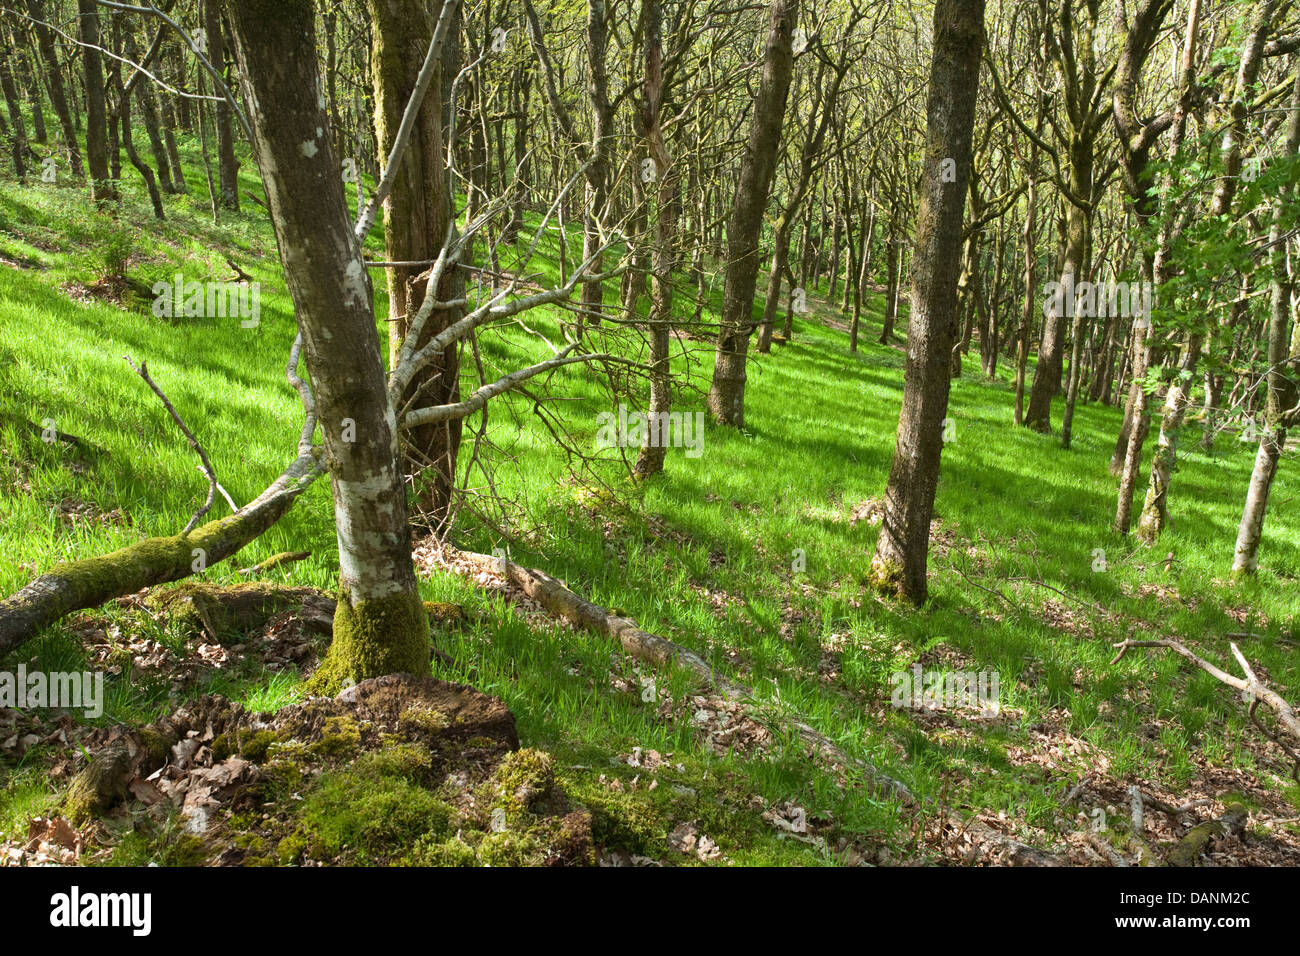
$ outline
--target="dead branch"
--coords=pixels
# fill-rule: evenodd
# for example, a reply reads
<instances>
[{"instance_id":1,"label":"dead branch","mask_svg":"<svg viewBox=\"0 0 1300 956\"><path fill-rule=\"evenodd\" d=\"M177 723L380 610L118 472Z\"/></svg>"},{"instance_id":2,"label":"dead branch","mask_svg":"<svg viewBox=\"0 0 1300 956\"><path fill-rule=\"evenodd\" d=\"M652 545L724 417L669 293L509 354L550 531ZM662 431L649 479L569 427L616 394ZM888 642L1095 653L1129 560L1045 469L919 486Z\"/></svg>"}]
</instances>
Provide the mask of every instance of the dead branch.
<instances>
[{"instance_id":1,"label":"dead branch","mask_svg":"<svg viewBox=\"0 0 1300 956\"><path fill-rule=\"evenodd\" d=\"M1260 681L1235 643L1230 643L1231 652L1246 675L1244 679L1233 676L1195 654L1179 642L1171 640L1136 641L1129 639L1112 645L1119 650L1109 664L1113 665L1121 660L1130 648L1158 648L1172 650L1221 682L1242 692L1249 703L1251 719L1264 734L1282 746L1294 763L1293 774L1300 783L1300 756L1255 717L1255 711L1261 700L1274 712L1279 722L1294 739L1300 742L1300 723L1291 705L1277 693Z\"/></svg>"},{"instance_id":2,"label":"dead branch","mask_svg":"<svg viewBox=\"0 0 1300 956\"><path fill-rule=\"evenodd\" d=\"M201 460L202 470L210 482L207 497L201 508L195 513L180 534L186 535L196 527L199 521L211 508L216 496L218 484L215 472L206 452L165 394L147 372L147 363L142 362L138 367L128 355L123 357L157 395L173 419Z\"/></svg>"},{"instance_id":3,"label":"dead branch","mask_svg":"<svg viewBox=\"0 0 1300 956\"><path fill-rule=\"evenodd\" d=\"M632 657L661 666L673 664L687 668L724 697L739 700L754 700L753 690L718 673L697 654L662 637L642 630L633 619L618 616L586 600L546 573L521 566L505 558L458 550L453 555L483 569L504 575L509 582L562 619L591 632L617 640ZM917 796L908 786L865 761L850 755L828 737L797 718L785 718L786 728L836 764L855 767L862 773L870 791L924 813L935 809L930 802ZM956 812L940 810L954 829L971 833L983 842L1007 851L1010 862L1016 865L1061 866L1058 857L1010 838L974 818L966 819Z\"/></svg>"}]
</instances>

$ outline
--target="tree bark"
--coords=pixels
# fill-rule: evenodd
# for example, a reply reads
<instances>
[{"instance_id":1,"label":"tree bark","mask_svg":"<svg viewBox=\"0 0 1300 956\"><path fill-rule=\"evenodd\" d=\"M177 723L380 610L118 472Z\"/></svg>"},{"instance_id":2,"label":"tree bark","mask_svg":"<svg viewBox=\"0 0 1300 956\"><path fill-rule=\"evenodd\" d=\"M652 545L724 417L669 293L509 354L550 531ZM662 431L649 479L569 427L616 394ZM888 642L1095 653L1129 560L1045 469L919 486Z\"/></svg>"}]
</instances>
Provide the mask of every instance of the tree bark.
<instances>
[{"instance_id":1,"label":"tree bark","mask_svg":"<svg viewBox=\"0 0 1300 956\"><path fill-rule=\"evenodd\" d=\"M1287 333L1291 318L1291 303L1294 285L1287 267L1287 254L1283 235L1288 205L1295 203L1296 177L1293 170L1289 181L1275 199L1270 234L1272 266L1270 311L1267 340L1268 352L1267 393L1263 426L1234 550L1233 574L1238 576L1254 574L1258 566L1258 554L1271 488L1287 438L1287 430L1296 411L1284 407L1295 398L1296 388L1287 375L1289 346ZM1299 69L1294 82L1289 114L1285 155L1293 158L1300 149L1300 73Z\"/></svg>"},{"instance_id":2,"label":"tree bark","mask_svg":"<svg viewBox=\"0 0 1300 956\"><path fill-rule=\"evenodd\" d=\"M340 566L339 601L330 653L313 680L319 690L333 690L339 682L400 672L422 676L429 666L429 627L416 586L395 416L388 400L370 283L340 185L340 167L327 131L329 124L315 53L315 5L312 0L280 0L273 7L259 0L231 0L228 5L245 101L253 124L254 144L288 286L300 329L333 492Z\"/></svg>"},{"instance_id":3,"label":"tree bark","mask_svg":"<svg viewBox=\"0 0 1300 956\"><path fill-rule=\"evenodd\" d=\"M100 24L96 0L78 0L80 38L84 45L81 52L86 98L86 133L87 155L93 199L101 207L118 199L117 191L110 177L107 115L104 77L101 55L98 50L100 46Z\"/></svg>"},{"instance_id":4,"label":"tree bark","mask_svg":"<svg viewBox=\"0 0 1300 956\"><path fill-rule=\"evenodd\" d=\"M662 14L659 0L643 0L642 11L645 41L645 64L642 100L637 124L656 169L656 241L652 252L651 309L649 319L650 363L649 438L639 451L633 474L643 479L662 471L668 443L672 400L669 346L673 296L672 277L681 204L680 195L681 171L668 152L661 121L664 92L662 33Z\"/></svg>"},{"instance_id":5,"label":"tree bark","mask_svg":"<svg viewBox=\"0 0 1300 956\"><path fill-rule=\"evenodd\" d=\"M47 84L51 105L59 121L70 170L74 178L83 179L85 174L73 119L69 108L61 70L54 41L54 34L47 24L43 0L26 0L27 11L32 20L39 51L45 64Z\"/></svg>"},{"instance_id":6,"label":"tree bark","mask_svg":"<svg viewBox=\"0 0 1300 956\"><path fill-rule=\"evenodd\" d=\"M240 207L238 177L239 164L234 149L234 133L230 104L223 100L216 104L216 120L218 167L218 177L221 206L237 212ZM224 0L204 0L204 20L208 46L208 59L216 70L224 72L226 56L223 26Z\"/></svg>"},{"instance_id":7,"label":"tree bark","mask_svg":"<svg viewBox=\"0 0 1300 956\"><path fill-rule=\"evenodd\" d=\"M424 262L437 258L453 218L452 186L445 160L443 81L444 72L440 63L430 81L392 189L383 204L386 258L400 262ZM368 0L373 27L372 71L375 100L375 132L380 154L390 155L406 108L419 77L443 3L437 2L431 10L426 0ZM405 469L417 476L418 507L422 518L437 532L444 531L450 518L462 422L457 420L419 426L406 435ZM389 362L393 365L424 297L426 266L386 269L389 297ZM459 348L453 345L422 371L412 383L407 397L422 393L421 404L443 405L459 402ZM461 308L436 310L422 331L419 348L464 315ZM461 298L465 283L463 269L446 268L436 294L442 302ZM449 35L442 49L449 50L453 42Z\"/></svg>"},{"instance_id":8,"label":"tree bark","mask_svg":"<svg viewBox=\"0 0 1300 956\"><path fill-rule=\"evenodd\" d=\"M926 572L930 526L938 480L950 386L950 356L958 334L957 283L961 266L962 222L972 157L972 136L984 34L984 0L936 0L927 110L927 142L912 268L912 298L903 402L896 447L885 497L885 513L872 565L872 584L880 590L894 593L917 605L927 598ZM941 168L954 163L955 181L945 182Z\"/></svg>"},{"instance_id":9,"label":"tree bark","mask_svg":"<svg viewBox=\"0 0 1300 956\"><path fill-rule=\"evenodd\" d=\"M759 240L772 187L793 66L793 34L798 13L798 0L771 0L765 57L751 125L742 159L728 231L728 244L723 303L713 376L707 404L714 421L739 428L744 424L745 365L750 337L754 329L753 308L760 257Z\"/></svg>"}]
</instances>

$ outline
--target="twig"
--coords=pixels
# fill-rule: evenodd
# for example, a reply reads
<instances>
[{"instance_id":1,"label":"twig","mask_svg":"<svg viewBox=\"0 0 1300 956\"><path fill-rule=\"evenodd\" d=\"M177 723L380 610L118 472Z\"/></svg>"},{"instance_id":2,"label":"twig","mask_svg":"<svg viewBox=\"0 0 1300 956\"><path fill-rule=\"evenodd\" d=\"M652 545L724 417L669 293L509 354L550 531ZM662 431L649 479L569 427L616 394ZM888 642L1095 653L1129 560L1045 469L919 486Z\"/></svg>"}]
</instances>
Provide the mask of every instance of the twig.
<instances>
[{"instance_id":1,"label":"twig","mask_svg":"<svg viewBox=\"0 0 1300 956\"><path fill-rule=\"evenodd\" d=\"M185 535L195 528L200 520L210 509L215 499L218 484L214 469L205 451L165 394L149 375L147 369L147 363L142 362L138 367L129 356L123 356L129 365L142 377L159 398L201 460L201 470L209 480L209 489L205 503L192 517L180 534Z\"/></svg>"},{"instance_id":2,"label":"twig","mask_svg":"<svg viewBox=\"0 0 1300 956\"><path fill-rule=\"evenodd\" d=\"M237 512L239 509L225 488L218 483L216 486L217 490L222 496L233 512ZM205 474L202 466L196 464L196 468L201 474Z\"/></svg>"}]
</instances>

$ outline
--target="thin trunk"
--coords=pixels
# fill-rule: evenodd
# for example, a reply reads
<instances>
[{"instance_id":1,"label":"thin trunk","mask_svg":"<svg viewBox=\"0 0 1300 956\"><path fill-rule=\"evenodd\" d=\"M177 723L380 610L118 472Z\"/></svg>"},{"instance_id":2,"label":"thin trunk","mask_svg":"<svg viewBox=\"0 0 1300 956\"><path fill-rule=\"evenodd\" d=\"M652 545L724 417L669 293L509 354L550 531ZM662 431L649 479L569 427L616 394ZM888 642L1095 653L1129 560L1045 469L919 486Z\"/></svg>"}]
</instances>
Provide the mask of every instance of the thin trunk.
<instances>
[{"instance_id":1,"label":"thin trunk","mask_svg":"<svg viewBox=\"0 0 1300 956\"><path fill-rule=\"evenodd\" d=\"M754 101L752 122L741 163L728 231L727 260L719 335L708 402L709 412L717 423L743 428L747 351L754 324L752 315L759 262L759 239L772 186L793 67L793 35L798 14L798 0L771 0L765 53L759 89Z\"/></svg>"},{"instance_id":2,"label":"thin trunk","mask_svg":"<svg viewBox=\"0 0 1300 956\"><path fill-rule=\"evenodd\" d=\"M929 82L927 137L912 268L912 296L904 392L897 443L885 496L885 512L872 565L872 584L879 590L893 592L919 606L927 597L926 571L929 541L951 382L948 363L958 330L957 292L963 215L972 158L972 136L984 34L984 0L937 0L934 13L933 50ZM944 183L940 166L953 162L956 181Z\"/></svg>"},{"instance_id":3,"label":"thin trunk","mask_svg":"<svg viewBox=\"0 0 1300 956\"><path fill-rule=\"evenodd\" d=\"M240 78L254 134L254 146L301 335L332 485L339 555L339 599L332 647L313 680L316 690L333 691L344 679L359 680L390 673L426 674L429 663L429 624L417 590L394 413L387 400L384 365L372 307L372 290L339 182L340 165L325 129L329 126L316 59L314 0L280 0L271 8L260 0L228 0Z\"/></svg>"}]
</instances>

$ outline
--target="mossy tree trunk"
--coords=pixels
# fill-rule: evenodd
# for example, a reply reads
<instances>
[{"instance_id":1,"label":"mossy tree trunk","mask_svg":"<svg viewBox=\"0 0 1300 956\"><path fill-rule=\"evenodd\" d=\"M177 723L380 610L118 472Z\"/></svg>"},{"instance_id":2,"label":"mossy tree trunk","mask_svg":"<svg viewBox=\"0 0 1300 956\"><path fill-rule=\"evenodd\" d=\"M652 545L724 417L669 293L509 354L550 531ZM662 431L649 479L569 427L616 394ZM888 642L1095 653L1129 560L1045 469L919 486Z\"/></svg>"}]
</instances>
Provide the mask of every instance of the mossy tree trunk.
<instances>
[{"instance_id":1,"label":"mossy tree trunk","mask_svg":"<svg viewBox=\"0 0 1300 956\"><path fill-rule=\"evenodd\" d=\"M972 158L972 136L984 33L984 0L938 0L934 14L934 40L929 82L927 136L912 269L912 301L908 335L904 393L895 452L885 496L885 512L872 566L872 585L919 605L927 598L926 572L930 526L937 486L951 381L950 358L958 333L957 284L961 267L962 223ZM948 163L952 176L943 175Z\"/></svg>"},{"instance_id":2,"label":"mossy tree trunk","mask_svg":"<svg viewBox=\"0 0 1300 956\"><path fill-rule=\"evenodd\" d=\"M439 67L430 81L392 189L384 203L385 256L389 261L422 262L434 259L443 245L452 217L451 181L445 161L443 117L443 70ZM375 129L379 153L390 155L408 102L416 86L443 3L420 0L367 0L373 25L372 72L376 106ZM436 530L443 531L449 519L462 422L459 418L417 427L408 435L409 445L404 466L409 473L421 475L417 500L422 517ZM389 344L390 364L396 360L424 294L424 282L417 279L427 268L418 266L386 269L390 305ZM459 402L459 350L454 344L431 362L411 383L407 396L421 395L421 403L439 405ZM436 309L422 331L419 348L463 316L463 308ZM439 301L460 299L465 285L463 270L448 267L437 291ZM450 34L444 42L444 49L454 48L455 40Z\"/></svg>"},{"instance_id":3,"label":"mossy tree trunk","mask_svg":"<svg viewBox=\"0 0 1300 956\"><path fill-rule=\"evenodd\" d=\"M340 566L339 601L331 650L318 675L317 687L327 691L348 677L356 681L389 673L425 674L429 664L428 622L416 588L395 415L387 400L385 374L373 310L373 294L359 244L354 237L329 128L326 101L316 59L315 14L313 0L232 0L227 4L238 60L240 78L253 126L255 152L261 170L285 274L301 332L332 485Z\"/></svg>"}]
</instances>

